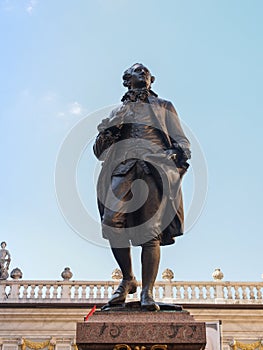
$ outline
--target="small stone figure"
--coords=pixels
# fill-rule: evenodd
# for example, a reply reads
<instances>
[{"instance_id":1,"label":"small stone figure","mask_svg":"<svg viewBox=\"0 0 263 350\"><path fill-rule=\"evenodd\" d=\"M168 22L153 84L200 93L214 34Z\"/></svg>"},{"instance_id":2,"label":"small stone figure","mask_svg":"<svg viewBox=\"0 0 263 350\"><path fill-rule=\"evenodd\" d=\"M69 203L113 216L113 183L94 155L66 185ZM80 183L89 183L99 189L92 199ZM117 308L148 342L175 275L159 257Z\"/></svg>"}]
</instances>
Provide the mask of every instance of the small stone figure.
<instances>
[{"instance_id":1,"label":"small stone figure","mask_svg":"<svg viewBox=\"0 0 263 350\"><path fill-rule=\"evenodd\" d=\"M158 311L161 307L153 300L153 289L159 267L160 253L160 246L173 244L176 236L182 235L184 218L181 185L181 181L189 165L186 161L191 157L189 141L185 135L176 112L171 102L158 98L157 94L151 90L151 85L156 79L144 65L136 63L124 72L123 79L123 85L129 89L122 98L122 104L111 112L110 116L102 121L98 126L99 133L94 144L94 152L97 158L104 162L98 181L97 189L98 203L101 219L103 237L109 240L112 252L121 270L123 278L120 284L109 301L109 305L113 307L124 303L127 295L135 293L137 288L137 283L133 273L130 249L130 244L142 247L141 259L142 267L142 289L140 299L141 310Z\"/></svg>"},{"instance_id":2,"label":"small stone figure","mask_svg":"<svg viewBox=\"0 0 263 350\"><path fill-rule=\"evenodd\" d=\"M8 274L9 267L11 260L11 256L9 252L6 248L7 243L3 241L2 243L1 241L0 258L0 280L6 280L9 276L9 272Z\"/></svg>"}]
</instances>

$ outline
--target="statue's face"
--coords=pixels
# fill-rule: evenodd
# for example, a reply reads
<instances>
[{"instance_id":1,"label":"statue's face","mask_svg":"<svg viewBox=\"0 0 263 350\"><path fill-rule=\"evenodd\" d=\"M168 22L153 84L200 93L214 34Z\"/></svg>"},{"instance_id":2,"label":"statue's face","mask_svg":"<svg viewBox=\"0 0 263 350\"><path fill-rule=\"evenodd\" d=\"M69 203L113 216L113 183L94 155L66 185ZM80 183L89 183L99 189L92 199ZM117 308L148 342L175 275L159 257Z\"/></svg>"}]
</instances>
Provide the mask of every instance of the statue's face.
<instances>
[{"instance_id":1,"label":"statue's face","mask_svg":"<svg viewBox=\"0 0 263 350\"><path fill-rule=\"evenodd\" d=\"M131 88L150 88L151 84L151 75L149 70L144 66L140 64L137 64L133 66L131 72L131 79L130 77Z\"/></svg>"},{"instance_id":2,"label":"statue's face","mask_svg":"<svg viewBox=\"0 0 263 350\"><path fill-rule=\"evenodd\" d=\"M4 249L6 247L6 243L3 242L1 245L2 248Z\"/></svg>"}]
</instances>

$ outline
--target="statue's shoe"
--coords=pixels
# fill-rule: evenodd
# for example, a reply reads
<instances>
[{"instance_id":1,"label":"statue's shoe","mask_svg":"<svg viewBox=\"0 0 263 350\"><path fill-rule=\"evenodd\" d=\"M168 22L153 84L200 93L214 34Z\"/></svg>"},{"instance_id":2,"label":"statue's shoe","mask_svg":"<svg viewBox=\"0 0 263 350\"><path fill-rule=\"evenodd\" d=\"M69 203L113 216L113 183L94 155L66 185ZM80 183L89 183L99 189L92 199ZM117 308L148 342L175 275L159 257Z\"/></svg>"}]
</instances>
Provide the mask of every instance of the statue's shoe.
<instances>
[{"instance_id":1,"label":"statue's shoe","mask_svg":"<svg viewBox=\"0 0 263 350\"><path fill-rule=\"evenodd\" d=\"M152 297L151 293L146 292L142 292L141 295L141 309L145 311L159 311L160 309L159 305L156 303Z\"/></svg>"},{"instance_id":2,"label":"statue's shoe","mask_svg":"<svg viewBox=\"0 0 263 350\"><path fill-rule=\"evenodd\" d=\"M108 303L109 305L113 305L120 304L124 303L127 295L129 294L133 294L136 292L137 288L137 282L135 278L131 279L133 280L125 280L123 279L116 290L113 294L111 298Z\"/></svg>"}]
</instances>

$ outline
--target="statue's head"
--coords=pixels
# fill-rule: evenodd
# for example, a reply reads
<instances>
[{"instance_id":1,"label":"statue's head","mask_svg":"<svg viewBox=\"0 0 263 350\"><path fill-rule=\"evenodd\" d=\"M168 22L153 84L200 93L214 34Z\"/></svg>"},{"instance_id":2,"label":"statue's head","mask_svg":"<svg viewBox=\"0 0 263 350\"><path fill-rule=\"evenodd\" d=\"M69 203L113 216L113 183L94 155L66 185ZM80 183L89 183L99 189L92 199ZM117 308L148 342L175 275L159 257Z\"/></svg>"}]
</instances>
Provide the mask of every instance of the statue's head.
<instances>
[{"instance_id":1,"label":"statue's head","mask_svg":"<svg viewBox=\"0 0 263 350\"><path fill-rule=\"evenodd\" d=\"M3 248L3 250L6 246L6 242L4 241L2 242L1 243L1 248Z\"/></svg>"},{"instance_id":2,"label":"statue's head","mask_svg":"<svg viewBox=\"0 0 263 350\"><path fill-rule=\"evenodd\" d=\"M129 89L140 88L145 88L149 89L151 88L151 84L155 81L155 77L151 75L149 69L142 64L140 63L135 63L123 73L123 85Z\"/></svg>"}]
</instances>

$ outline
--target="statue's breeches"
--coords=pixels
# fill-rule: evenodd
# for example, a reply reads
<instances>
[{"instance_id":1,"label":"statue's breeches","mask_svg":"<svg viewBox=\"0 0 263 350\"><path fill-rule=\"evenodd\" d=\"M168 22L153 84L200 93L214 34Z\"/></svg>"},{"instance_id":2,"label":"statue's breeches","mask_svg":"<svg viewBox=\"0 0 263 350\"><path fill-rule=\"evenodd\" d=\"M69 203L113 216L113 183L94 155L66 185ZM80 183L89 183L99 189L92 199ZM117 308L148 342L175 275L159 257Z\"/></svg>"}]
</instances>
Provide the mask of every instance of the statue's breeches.
<instances>
[{"instance_id":1,"label":"statue's breeches","mask_svg":"<svg viewBox=\"0 0 263 350\"><path fill-rule=\"evenodd\" d=\"M140 245L155 238L158 240L162 232L161 225L161 221L166 202L162 195L162 185L158 175L153 172L146 173L140 163L136 162L132 169L125 175L112 176L111 181L111 186L112 192L109 190L106 200L103 219L102 222L103 236L110 240L111 245L117 247L124 247L129 245L129 240L135 245Z\"/></svg>"}]
</instances>

